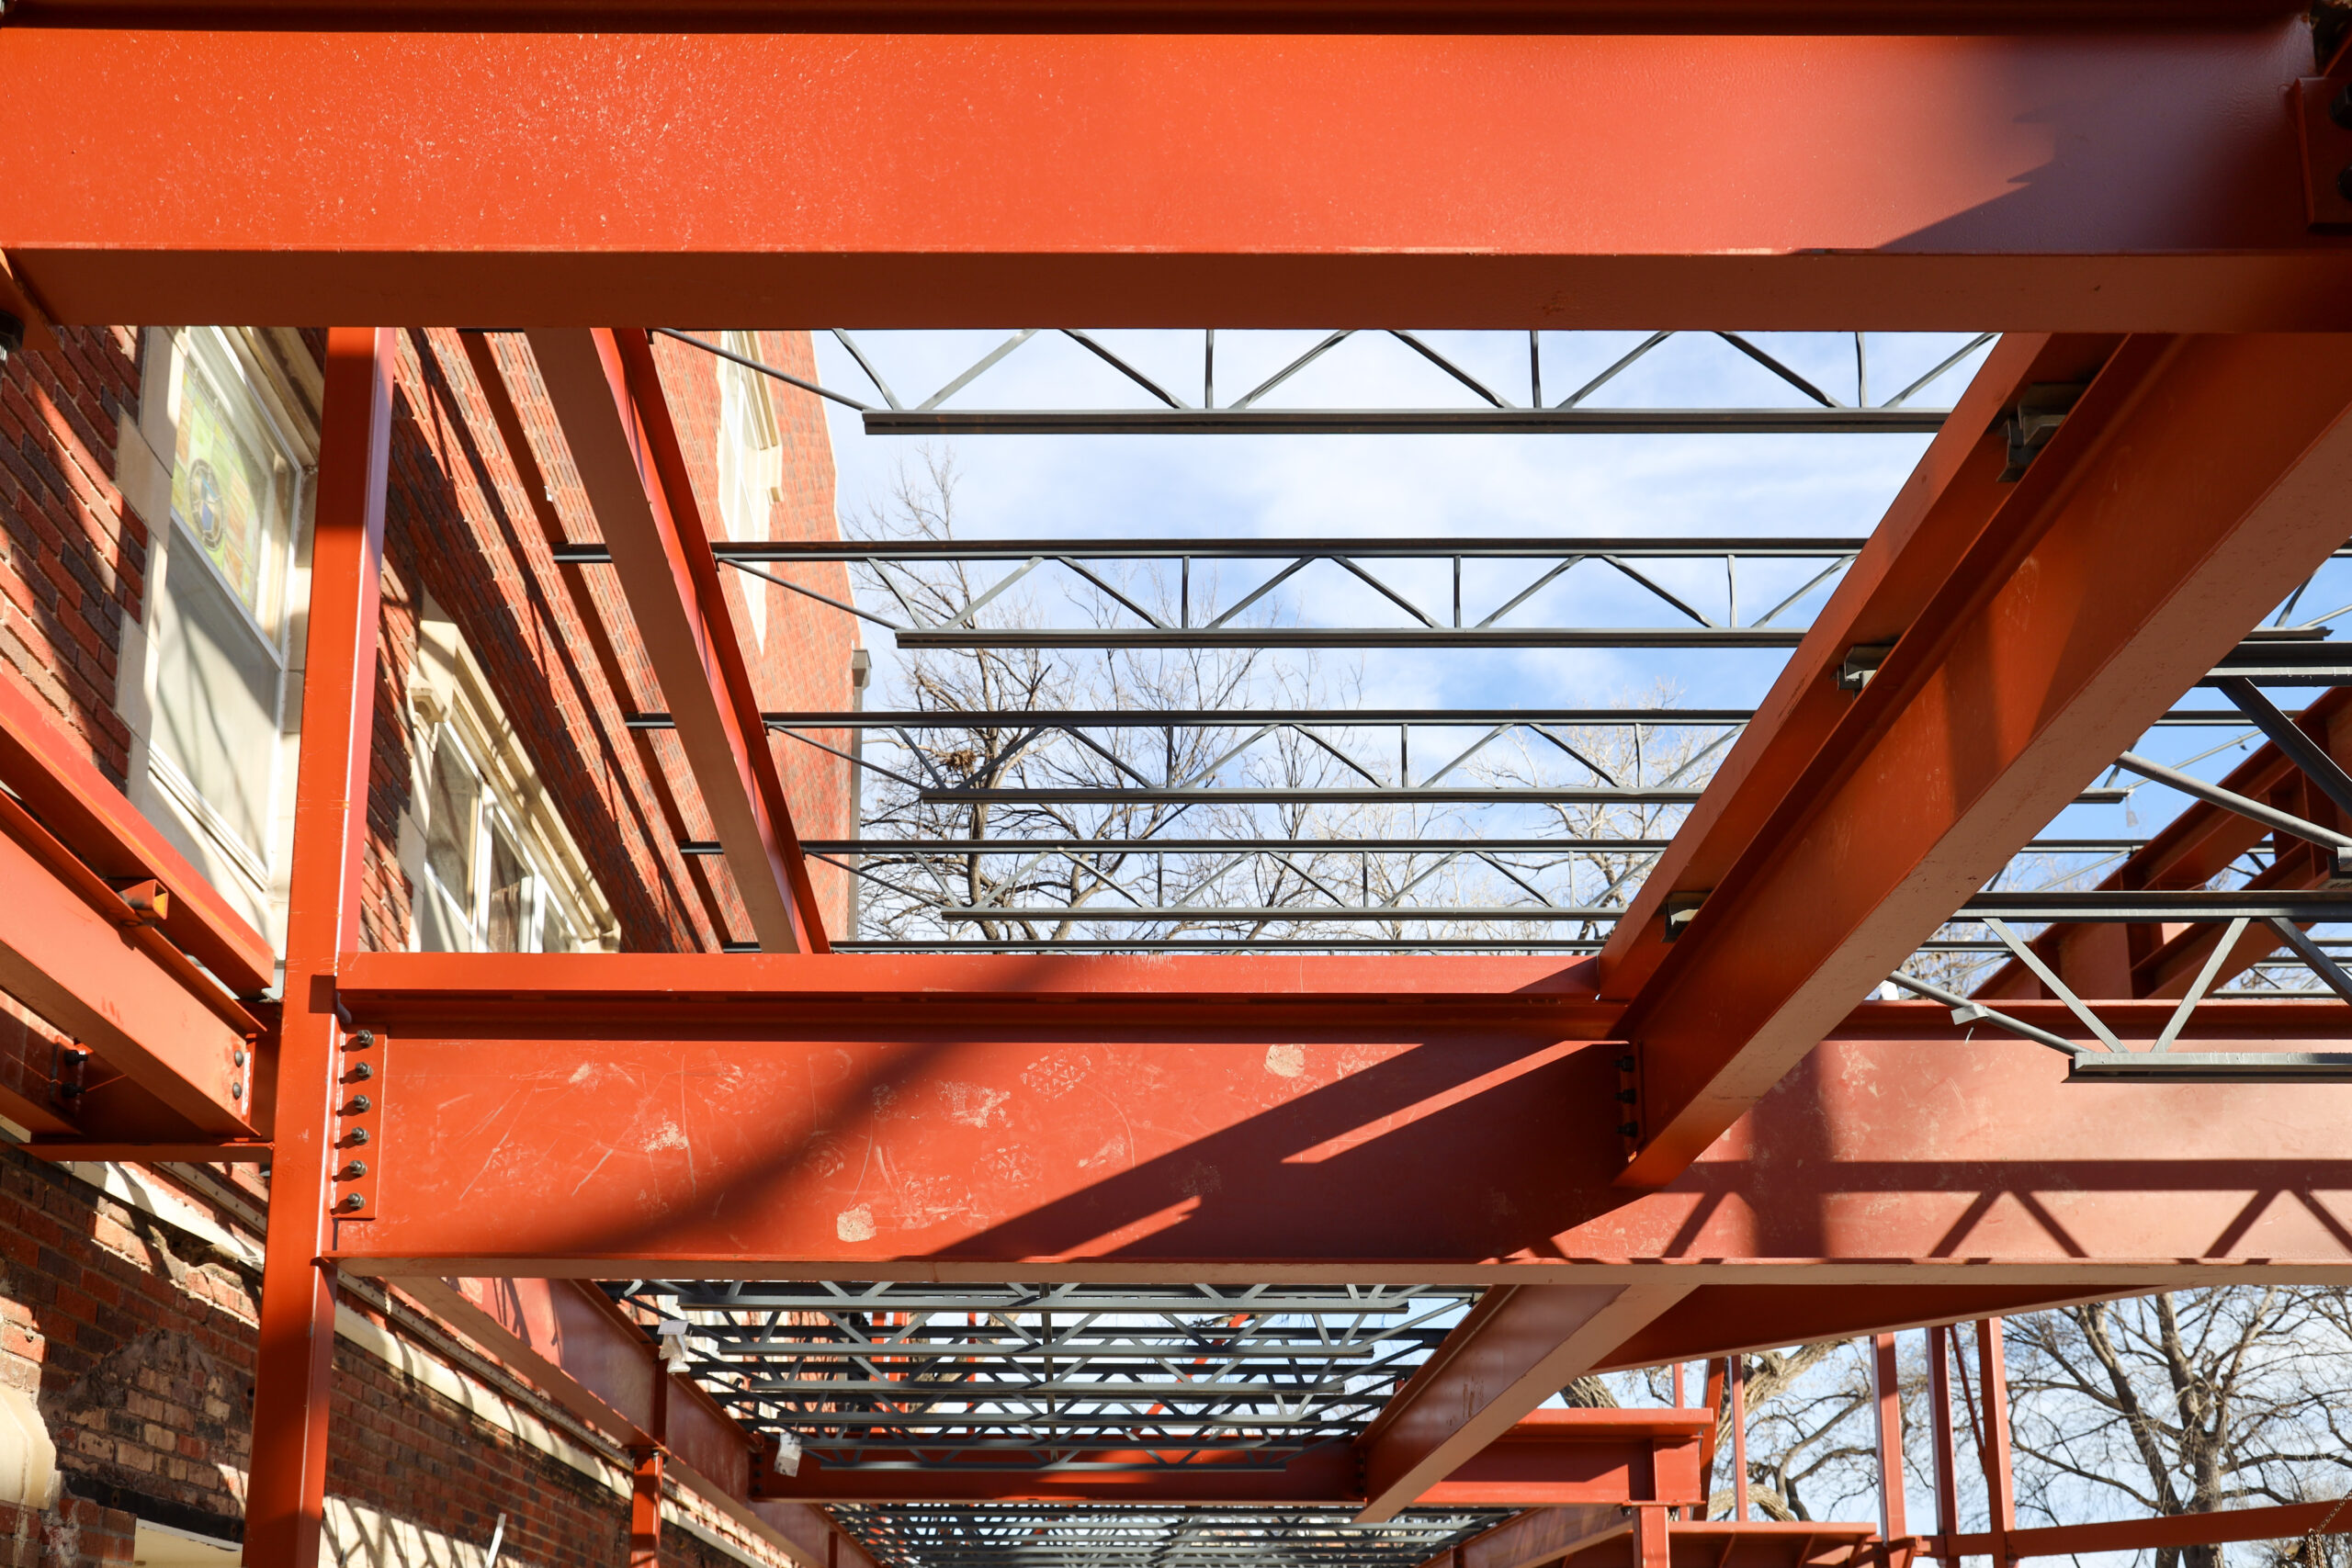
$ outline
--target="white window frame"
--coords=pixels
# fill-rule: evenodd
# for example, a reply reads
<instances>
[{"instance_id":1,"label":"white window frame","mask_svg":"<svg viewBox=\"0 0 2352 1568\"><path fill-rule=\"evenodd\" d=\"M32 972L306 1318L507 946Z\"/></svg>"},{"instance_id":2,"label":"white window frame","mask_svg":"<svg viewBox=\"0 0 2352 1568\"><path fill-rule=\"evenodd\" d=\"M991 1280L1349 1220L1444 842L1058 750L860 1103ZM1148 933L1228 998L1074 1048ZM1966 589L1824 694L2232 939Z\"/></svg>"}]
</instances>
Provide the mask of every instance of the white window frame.
<instances>
[{"instance_id":1,"label":"white window frame","mask_svg":"<svg viewBox=\"0 0 2352 1568\"><path fill-rule=\"evenodd\" d=\"M716 472L722 525L729 538L737 542L764 541L773 534L773 508L782 501L783 434L764 378L743 366L714 356L719 385L719 410L717 433ZM755 647L764 649L769 586L755 578L741 578ZM731 329L722 333L722 345L730 352L754 360L762 355L757 333Z\"/></svg>"},{"instance_id":2,"label":"white window frame","mask_svg":"<svg viewBox=\"0 0 2352 1568\"><path fill-rule=\"evenodd\" d=\"M464 933L466 946L443 951L486 952L493 840L501 831L524 863L526 892L518 948L504 951L540 952L546 916L550 907L572 931L574 952L616 949L617 921L532 769L485 678L454 626L426 594L420 617L417 661L410 679L411 802L401 829L400 861L412 888L408 944L412 951L424 951L424 904L434 899L452 927ZM425 851L431 836L432 784L445 747L450 747L481 787L467 851L473 891L469 899L444 885Z\"/></svg>"},{"instance_id":3,"label":"white window frame","mask_svg":"<svg viewBox=\"0 0 2352 1568\"><path fill-rule=\"evenodd\" d=\"M141 679L151 719L142 741L143 767L136 770L184 822L200 860L233 872L255 914L266 912L281 879L281 816L288 765L285 722L292 669L290 641L307 588L297 561L306 537L315 477L316 434L289 406L290 395L276 386L245 333L218 327L183 327L163 334L147 369L164 371L166 446L159 452L164 500L154 531L144 618L147 655ZM180 762L155 742L152 716L161 661L176 654L162 634L175 572L206 571L275 666L269 725L277 740L266 761L260 843L252 842L206 796ZM209 557L200 539L178 518L168 500L189 375L202 376L222 400L241 400L291 475L285 515L262 563L258 615ZM153 364L156 355L169 355L164 367Z\"/></svg>"}]
</instances>

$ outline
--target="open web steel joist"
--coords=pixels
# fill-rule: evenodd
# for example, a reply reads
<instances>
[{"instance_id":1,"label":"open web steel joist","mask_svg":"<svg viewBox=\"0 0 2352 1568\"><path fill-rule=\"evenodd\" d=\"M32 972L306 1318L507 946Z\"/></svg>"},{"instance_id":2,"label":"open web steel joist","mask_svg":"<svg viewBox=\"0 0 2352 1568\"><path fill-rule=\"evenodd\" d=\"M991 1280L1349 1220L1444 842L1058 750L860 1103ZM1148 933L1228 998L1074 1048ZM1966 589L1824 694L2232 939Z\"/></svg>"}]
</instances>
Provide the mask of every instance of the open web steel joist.
<instances>
[{"instance_id":1,"label":"open web steel joist","mask_svg":"<svg viewBox=\"0 0 2352 1568\"><path fill-rule=\"evenodd\" d=\"M587 481L597 536L561 540L575 569L608 557L674 730L713 852L763 953L452 955L356 951L395 328L330 332L288 932L277 955L5 711L6 981L86 1033L96 1090L0 1086L44 1153L272 1161L249 1552L268 1568L316 1562L336 1276L395 1277L633 1455L649 1541L664 1478L700 1488L811 1568L1261 1559L1303 1568L1681 1560L1793 1567L1850 1559L1870 1533L1668 1528L1691 1412L1567 1424L1532 1413L1583 1374L2198 1282L2352 1280L2343 1090L2205 1078L2340 1066L2352 1001L2329 946L2351 832L2331 695L2291 716L2265 692L2340 685L2339 646L2296 604L2344 546L2352 457L2352 243L2336 231L2337 87L2300 7L2258 4L1954 14L1939 32L1860 8L1747 17L1537 5L1476 36L1431 10L1353 8L1326 31L1251 10L1227 30L1115 30L1123 13L1032 31L1001 6L943 4L923 30L845 36L704 13L365 11L255 6L217 28L164 6L32 0L0 30L0 304L43 321L294 320L514 324L464 354L491 380L535 366L560 428L535 434ZM754 319L1046 332L1125 383L1107 411L950 404L1009 360L999 351L910 411L876 372L874 430L1934 429L1884 522L1768 594L1743 563L1703 604L1628 541L1421 546L1467 592L1400 588L1372 541L1119 541L1178 572L1173 615L1070 540L1011 541L997 555L1090 581L1116 614L1062 637L989 625L978 591L928 616L848 605L933 649L1270 646L1241 590L1193 599L1185 557L1260 555L1267 576L1344 578L1384 614L1301 640L1686 640L1714 656L1788 656L1764 701L1719 714L1711 777L1600 776L1571 736L1488 710L1458 725L1535 729L1549 774L1474 784L1507 806L1655 808L1600 873L1573 860L1506 917L1584 923L1577 960L1517 931L1460 939L1522 953L1251 953L1406 915L1370 869L1414 833L1374 834L1310 905L1210 888L1188 908L1131 875L1115 937L1027 886L929 906L941 925L997 922L985 953L830 952L772 752L825 727L750 688L720 572L789 562L708 546L642 323ZM1113 784L1009 780L1034 738L942 766L910 719L891 849L917 871L967 849L976 807L1035 809L1033 852L1235 853L1261 874L1328 837L1317 810L1448 788L1400 742L1392 765L1307 717L1236 717L1364 775L1346 785L1201 774L1174 755L1199 712L1125 727L971 713L1114 763ZM1776 379L1785 407L1622 408L1546 376L1542 336L1509 386L1437 333L1665 328ZM1281 403L1264 377L1220 395L1207 332L1356 322L1468 400L1402 411ZM1986 357L1945 413L1798 370L1755 333L1943 331ZM2198 686L2217 686L2271 749L2217 785L2144 753ZM2145 839L2052 821L2160 784L2197 803ZM1108 334L1172 325L1204 331L1197 399ZM2018 853L2123 856L2099 888L2018 886ZM1610 617L1539 601L1568 561L1625 585ZM1566 820L1454 834L1491 858L1580 837ZM1619 1517L1488 1517L1581 1487ZM2301 997L2213 995L2293 955ZM2006 960L1991 976L1913 973L1960 953ZM850 6L797 21L873 27L888 13ZM1091 953L1193 939L1238 953ZM837 546L886 584L907 562Z\"/></svg>"}]
</instances>

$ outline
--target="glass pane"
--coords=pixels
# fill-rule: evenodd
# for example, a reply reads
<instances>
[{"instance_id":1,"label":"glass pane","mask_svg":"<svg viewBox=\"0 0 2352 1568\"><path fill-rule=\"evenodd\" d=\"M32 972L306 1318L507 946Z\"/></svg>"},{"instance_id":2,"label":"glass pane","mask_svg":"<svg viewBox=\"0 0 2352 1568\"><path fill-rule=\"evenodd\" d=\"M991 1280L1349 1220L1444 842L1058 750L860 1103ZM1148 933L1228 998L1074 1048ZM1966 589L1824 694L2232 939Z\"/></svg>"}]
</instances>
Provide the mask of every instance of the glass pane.
<instances>
[{"instance_id":1,"label":"glass pane","mask_svg":"<svg viewBox=\"0 0 2352 1568\"><path fill-rule=\"evenodd\" d=\"M247 612L266 627L274 622L268 600L291 502L292 471L266 435L248 389L201 340L190 339L194 348L184 378L173 474L172 508L175 518L195 539Z\"/></svg>"},{"instance_id":2,"label":"glass pane","mask_svg":"<svg viewBox=\"0 0 2352 1568\"><path fill-rule=\"evenodd\" d=\"M427 813L426 836L426 868L469 925L475 904L474 851L482 783L457 744L445 733L435 748Z\"/></svg>"},{"instance_id":3,"label":"glass pane","mask_svg":"<svg viewBox=\"0 0 2352 1568\"><path fill-rule=\"evenodd\" d=\"M570 923L559 909L553 897L542 897L538 951L548 953L569 953L576 950L578 943L577 938Z\"/></svg>"},{"instance_id":4,"label":"glass pane","mask_svg":"<svg viewBox=\"0 0 2352 1568\"><path fill-rule=\"evenodd\" d=\"M153 742L209 809L212 828L241 844L257 866L266 866L281 676L277 654L240 611L218 575L205 565L192 539L181 534L164 567L163 598L158 613Z\"/></svg>"},{"instance_id":5,"label":"glass pane","mask_svg":"<svg viewBox=\"0 0 2352 1568\"><path fill-rule=\"evenodd\" d=\"M489 903L485 931L484 950L495 952L520 952L526 920L529 879L526 862L500 826L493 822L491 832Z\"/></svg>"}]
</instances>

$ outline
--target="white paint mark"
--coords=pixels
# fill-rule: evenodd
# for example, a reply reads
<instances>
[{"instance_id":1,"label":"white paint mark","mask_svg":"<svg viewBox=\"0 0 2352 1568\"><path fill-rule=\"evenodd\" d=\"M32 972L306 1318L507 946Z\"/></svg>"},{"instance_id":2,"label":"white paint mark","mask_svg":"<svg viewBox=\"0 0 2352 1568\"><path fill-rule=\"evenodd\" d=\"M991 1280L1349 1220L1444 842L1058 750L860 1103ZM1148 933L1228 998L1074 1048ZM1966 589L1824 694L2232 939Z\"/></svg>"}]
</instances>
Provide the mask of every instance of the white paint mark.
<instances>
[{"instance_id":1,"label":"white paint mark","mask_svg":"<svg viewBox=\"0 0 2352 1568\"><path fill-rule=\"evenodd\" d=\"M870 1205L861 1204L838 1213L836 1220L836 1237L842 1242L854 1243L868 1241L876 1235L876 1227Z\"/></svg>"},{"instance_id":2,"label":"white paint mark","mask_svg":"<svg viewBox=\"0 0 2352 1568\"><path fill-rule=\"evenodd\" d=\"M937 1086L952 1120L975 1128L985 1128L992 1113L1003 1122L1000 1108L1012 1098L1009 1092L982 1086L953 1082L944 1082Z\"/></svg>"},{"instance_id":3,"label":"white paint mark","mask_svg":"<svg viewBox=\"0 0 2352 1568\"><path fill-rule=\"evenodd\" d=\"M1266 1070L1274 1075L1286 1077L1297 1077L1303 1075L1305 1068L1305 1052L1302 1044L1269 1044L1265 1055L1264 1064Z\"/></svg>"}]
</instances>

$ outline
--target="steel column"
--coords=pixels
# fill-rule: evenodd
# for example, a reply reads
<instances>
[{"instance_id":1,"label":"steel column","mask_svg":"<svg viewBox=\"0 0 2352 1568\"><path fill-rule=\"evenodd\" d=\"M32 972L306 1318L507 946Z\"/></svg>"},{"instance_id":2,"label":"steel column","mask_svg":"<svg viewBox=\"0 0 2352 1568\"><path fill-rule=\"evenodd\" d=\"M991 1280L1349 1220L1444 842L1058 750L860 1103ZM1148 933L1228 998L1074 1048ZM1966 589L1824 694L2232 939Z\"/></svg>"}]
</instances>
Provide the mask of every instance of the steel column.
<instances>
[{"instance_id":1,"label":"steel column","mask_svg":"<svg viewBox=\"0 0 2352 1568\"><path fill-rule=\"evenodd\" d=\"M1890 1332L1873 1336L1871 1370L1875 1445L1879 1473L1880 1534L1890 1541L1908 1534L1905 1506L1902 1407L1896 1337Z\"/></svg>"},{"instance_id":2,"label":"steel column","mask_svg":"<svg viewBox=\"0 0 2352 1568\"><path fill-rule=\"evenodd\" d=\"M628 1568L660 1568L661 1505L663 1464L663 1450L650 1446L630 1450L632 1464L629 1529L627 1559Z\"/></svg>"},{"instance_id":3,"label":"steel column","mask_svg":"<svg viewBox=\"0 0 2352 1568\"><path fill-rule=\"evenodd\" d=\"M2352 339L2313 336L2125 340L2016 484L1996 482L2009 451L1992 417L2022 388L2081 376L2096 345L2003 345L1815 626L1710 793L1644 892L1603 958L1612 995L1641 985L1625 1030L1643 1044L1642 1146L1621 1179L1654 1186L1685 1168L1969 897L2271 606L2343 544L2338 499L2352 482ZM1839 687L1836 675L1855 648L1892 647L1859 691ZM1703 900L1669 950L1661 909L1673 893ZM1876 618L1908 603L1917 613L1893 624Z\"/></svg>"},{"instance_id":4,"label":"steel column","mask_svg":"<svg viewBox=\"0 0 2352 1568\"><path fill-rule=\"evenodd\" d=\"M2001 1319L1986 1317L1975 1325L1982 1396L1983 1428L1980 1437L1980 1455L1988 1493L1988 1553L1996 1568L2006 1568L2016 1560L2007 1541L2017 1526L2010 1426Z\"/></svg>"},{"instance_id":5,"label":"steel column","mask_svg":"<svg viewBox=\"0 0 2352 1568\"><path fill-rule=\"evenodd\" d=\"M321 1545L334 1328L335 1267L322 1258L334 1230L355 1227L329 1220L331 1135L341 1031L334 989L339 958L358 946L360 889L376 678L380 576L397 333L390 328L334 328L328 335L298 772L283 1013L278 1051L271 1199L262 1298L247 1525L247 1560L258 1568L315 1568Z\"/></svg>"},{"instance_id":6,"label":"steel column","mask_svg":"<svg viewBox=\"0 0 2352 1568\"><path fill-rule=\"evenodd\" d=\"M1743 1522L1747 1519L1749 1483L1747 1457L1746 1404L1747 1356L1744 1352L1730 1359L1728 1382L1731 1419L1733 1489L1734 1493L1733 1519Z\"/></svg>"},{"instance_id":7,"label":"steel column","mask_svg":"<svg viewBox=\"0 0 2352 1568\"><path fill-rule=\"evenodd\" d=\"M1957 1554L1960 1523L1958 1507L1957 1464L1951 1393L1951 1371L1953 1350L1951 1330L1945 1325L1937 1325L1928 1329L1929 1369L1929 1417L1933 1440L1934 1482L1938 1533L1933 1550L1948 1564Z\"/></svg>"}]
</instances>

